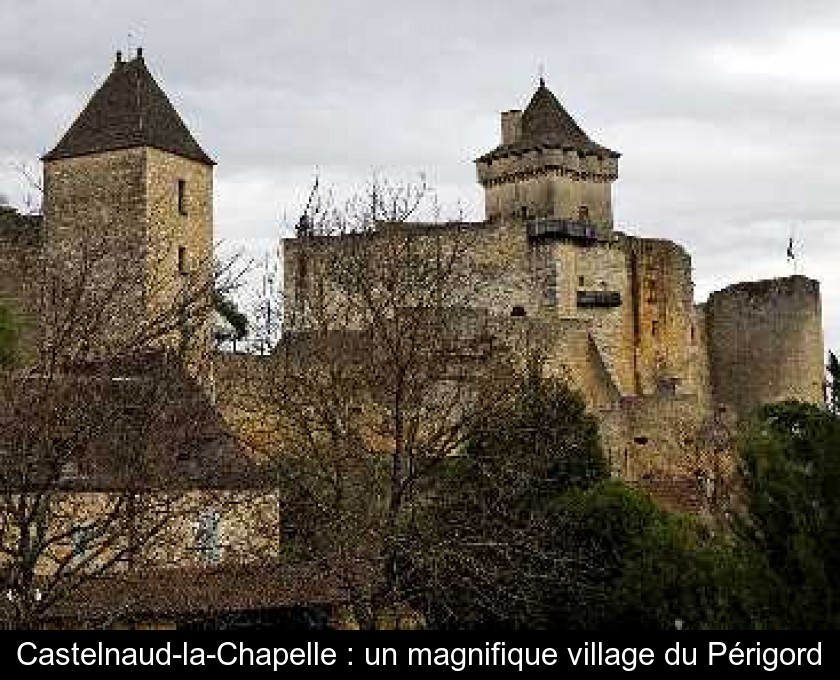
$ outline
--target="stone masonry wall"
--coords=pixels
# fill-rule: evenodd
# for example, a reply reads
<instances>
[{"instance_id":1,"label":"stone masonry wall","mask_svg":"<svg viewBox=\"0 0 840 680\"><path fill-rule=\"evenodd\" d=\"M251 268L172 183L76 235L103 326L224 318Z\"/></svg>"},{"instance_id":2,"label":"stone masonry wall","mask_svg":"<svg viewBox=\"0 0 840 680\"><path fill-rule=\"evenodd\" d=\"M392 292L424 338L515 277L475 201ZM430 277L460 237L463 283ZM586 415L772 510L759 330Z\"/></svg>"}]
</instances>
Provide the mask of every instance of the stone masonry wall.
<instances>
[{"instance_id":1,"label":"stone masonry wall","mask_svg":"<svg viewBox=\"0 0 840 680\"><path fill-rule=\"evenodd\" d=\"M146 207L148 224L146 269L148 314L153 314L171 304L184 290L209 289L213 268L213 186L212 167L149 147L146 151ZM197 324L194 353L207 358L210 345L210 316L204 319L196 319ZM183 206L178 204L178 181L184 182Z\"/></svg>"},{"instance_id":2,"label":"stone masonry wall","mask_svg":"<svg viewBox=\"0 0 840 680\"><path fill-rule=\"evenodd\" d=\"M27 216L21 215L12 209L0 206L0 304L9 309L14 315L21 328L20 349L24 352L28 349L32 349L39 334L40 284L42 273L42 223L40 217Z\"/></svg>"},{"instance_id":3,"label":"stone masonry wall","mask_svg":"<svg viewBox=\"0 0 840 680\"><path fill-rule=\"evenodd\" d=\"M690 257L682 247L670 241L622 236L626 253L631 293L627 310L632 328L634 351L635 393L648 395L660 392L669 382L674 381L675 391L686 394L696 394L698 390L697 377L692 371L692 344L697 342Z\"/></svg>"},{"instance_id":4,"label":"stone masonry wall","mask_svg":"<svg viewBox=\"0 0 840 680\"><path fill-rule=\"evenodd\" d=\"M129 337L144 322L161 314L163 309L173 309L178 293L187 282L208 280L212 265L212 167L151 148L131 148L45 162L44 214L50 277L56 281L72 281L84 267L89 270L82 285L88 292L96 291L93 307L109 305L120 310L108 318L107 342ZM209 347L209 318L200 330L205 352ZM178 180L185 181L184 201L178 206ZM66 291L72 296L80 291Z\"/></svg>"},{"instance_id":5,"label":"stone masonry wall","mask_svg":"<svg viewBox=\"0 0 840 680\"><path fill-rule=\"evenodd\" d=\"M617 175L617 161L613 158L599 158L595 156L582 156L575 150L539 149L522 154L477 163L478 178L485 188L485 217L492 221L522 216L523 207L529 217L549 217L578 220L580 207L585 207L592 222L606 228L612 228L611 185Z\"/></svg>"},{"instance_id":6,"label":"stone masonry wall","mask_svg":"<svg viewBox=\"0 0 840 680\"><path fill-rule=\"evenodd\" d=\"M44 166L44 211L48 281L44 285L59 287L58 308L47 311L50 317L62 316L65 307L84 290L90 314L109 303L120 310L120 315L112 314L108 338L113 339L129 335L141 323L144 304L141 284L144 276L146 211L145 192L145 151L135 148L46 162Z\"/></svg>"}]
</instances>

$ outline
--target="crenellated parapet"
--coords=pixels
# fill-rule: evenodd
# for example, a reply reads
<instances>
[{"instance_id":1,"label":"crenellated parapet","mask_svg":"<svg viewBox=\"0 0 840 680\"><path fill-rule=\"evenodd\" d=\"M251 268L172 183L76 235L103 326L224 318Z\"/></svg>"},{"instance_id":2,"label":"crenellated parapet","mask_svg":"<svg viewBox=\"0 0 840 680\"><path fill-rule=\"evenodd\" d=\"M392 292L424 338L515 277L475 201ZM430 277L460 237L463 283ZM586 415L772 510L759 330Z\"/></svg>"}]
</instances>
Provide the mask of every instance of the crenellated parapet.
<instances>
[{"instance_id":1,"label":"crenellated parapet","mask_svg":"<svg viewBox=\"0 0 840 680\"><path fill-rule=\"evenodd\" d=\"M576 181L606 182L611 183L618 178L618 164L616 159L611 157L599 157L595 155L583 156L576 149L546 149L538 148L516 155L476 162L478 182L486 188L509 182L514 182L541 177L566 177Z\"/></svg>"},{"instance_id":2,"label":"crenellated parapet","mask_svg":"<svg viewBox=\"0 0 840 680\"><path fill-rule=\"evenodd\" d=\"M612 228L611 184L618 178L618 153L593 142L565 110L542 80L524 113L517 110L503 112L501 118L501 145L475 160L478 181L485 188L485 212L487 220L549 218L587 222L606 228Z\"/></svg>"}]
</instances>

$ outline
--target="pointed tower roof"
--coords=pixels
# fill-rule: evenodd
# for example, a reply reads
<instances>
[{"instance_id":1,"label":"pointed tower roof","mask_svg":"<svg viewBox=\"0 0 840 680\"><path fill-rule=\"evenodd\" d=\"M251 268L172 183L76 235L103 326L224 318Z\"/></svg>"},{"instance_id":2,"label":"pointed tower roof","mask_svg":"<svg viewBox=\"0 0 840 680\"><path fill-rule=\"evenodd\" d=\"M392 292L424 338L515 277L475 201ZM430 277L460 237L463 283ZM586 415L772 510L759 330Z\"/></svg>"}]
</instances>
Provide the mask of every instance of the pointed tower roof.
<instances>
[{"instance_id":1,"label":"pointed tower roof","mask_svg":"<svg viewBox=\"0 0 840 680\"><path fill-rule=\"evenodd\" d=\"M549 148L574 149L585 155L605 156L618 158L620 154L592 141L547 87L542 77L538 87L521 117L521 134L515 142L501 145L477 160L482 161L489 161L509 155L522 153L532 149Z\"/></svg>"},{"instance_id":2,"label":"pointed tower roof","mask_svg":"<svg viewBox=\"0 0 840 680\"><path fill-rule=\"evenodd\" d=\"M42 157L46 161L134 147L149 146L206 164L215 164L198 144L163 91L147 69L142 53L139 48L136 58L124 63L118 51L113 70L54 149Z\"/></svg>"}]
</instances>

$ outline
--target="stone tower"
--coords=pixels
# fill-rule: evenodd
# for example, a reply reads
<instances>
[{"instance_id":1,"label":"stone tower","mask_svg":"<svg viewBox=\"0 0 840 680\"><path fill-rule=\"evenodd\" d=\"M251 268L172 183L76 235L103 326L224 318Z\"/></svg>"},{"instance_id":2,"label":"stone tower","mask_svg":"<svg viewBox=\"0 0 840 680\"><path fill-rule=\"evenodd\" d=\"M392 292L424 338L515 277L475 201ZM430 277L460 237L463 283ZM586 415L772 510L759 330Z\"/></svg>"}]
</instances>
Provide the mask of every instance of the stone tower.
<instances>
[{"instance_id":1,"label":"stone tower","mask_svg":"<svg viewBox=\"0 0 840 680\"><path fill-rule=\"evenodd\" d=\"M612 228L611 184L617 177L619 154L592 141L562 106L540 78L539 87L524 111L514 110L501 113L501 145L475 161L479 181L485 189L485 211L487 220L515 217L530 218L550 218L589 223L608 229Z\"/></svg>"},{"instance_id":2,"label":"stone tower","mask_svg":"<svg viewBox=\"0 0 840 680\"><path fill-rule=\"evenodd\" d=\"M44 156L44 212L47 252L54 273L65 267L68 280L78 281L83 269L94 293L86 295L109 314L108 342L116 345L177 306L175 302L201 286L209 292L213 244L212 175L214 163L203 151L147 68L140 48L135 58L124 62L119 51L110 74L57 145ZM202 346L209 341L209 314L190 321L190 337ZM166 336L174 341L186 337L183 327Z\"/></svg>"},{"instance_id":3,"label":"stone tower","mask_svg":"<svg viewBox=\"0 0 840 680\"><path fill-rule=\"evenodd\" d=\"M711 294L705 306L705 312L711 383L716 402L735 411L738 416L748 416L761 404L789 400L797 400L813 403L824 403L824 350L819 282L799 275L789 277L735 284Z\"/></svg>"}]
</instances>

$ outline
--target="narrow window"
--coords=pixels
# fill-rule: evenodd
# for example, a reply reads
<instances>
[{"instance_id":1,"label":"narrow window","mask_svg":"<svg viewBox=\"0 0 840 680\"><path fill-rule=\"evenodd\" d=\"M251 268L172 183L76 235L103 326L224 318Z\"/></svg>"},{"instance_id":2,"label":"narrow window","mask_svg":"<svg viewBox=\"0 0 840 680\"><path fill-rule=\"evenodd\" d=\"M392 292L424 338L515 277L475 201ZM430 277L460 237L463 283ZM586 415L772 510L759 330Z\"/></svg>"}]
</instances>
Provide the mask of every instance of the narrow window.
<instances>
[{"instance_id":1,"label":"narrow window","mask_svg":"<svg viewBox=\"0 0 840 680\"><path fill-rule=\"evenodd\" d=\"M282 530L283 536L286 540L291 542L295 540L298 536L299 532L294 520L286 518L282 523Z\"/></svg>"},{"instance_id":2,"label":"narrow window","mask_svg":"<svg viewBox=\"0 0 840 680\"><path fill-rule=\"evenodd\" d=\"M196 544L199 555L203 563L212 565L217 564L221 561L221 542L220 529L221 521L220 512L215 509L206 509L199 512L196 534Z\"/></svg>"},{"instance_id":3,"label":"narrow window","mask_svg":"<svg viewBox=\"0 0 840 680\"><path fill-rule=\"evenodd\" d=\"M578 220L581 222L589 222L589 210L587 206L580 206L578 212Z\"/></svg>"},{"instance_id":4,"label":"narrow window","mask_svg":"<svg viewBox=\"0 0 840 680\"><path fill-rule=\"evenodd\" d=\"M77 481L80 477L78 467L75 461L66 461L61 464L59 482L68 482Z\"/></svg>"},{"instance_id":5,"label":"narrow window","mask_svg":"<svg viewBox=\"0 0 840 680\"><path fill-rule=\"evenodd\" d=\"M177 194L178 210L181 215L187 215L186 194L186 181L182 179L177 180Z\"/></svg>"},{"instance_id":6,"label":"narrow window","mask_svg":"<svg viewBox=\"0 0 840 680\"><path fill-rule=\"evenodd\" d=\"M585 284L585 280L584 276L580 275L578 278L578 286L582 288Z\"/></svg>"},{"instance_id":7,"label":"narrow window","mask_svg":"<svg viewBox=\"0 0 840 680\"><path fill-rule=\"evenodd\" d=\"M72 554L73 562L77 564L83 560L90 550L93 537L93 529L91 526L84 525L73 528L71 532Z\"/></svg>"},{"instance_id":8,"label":"narrow window","mask_svg":"<svg viewBox=\"0 0 840 680\"><path fill-rule=\"evenodd\" d=\"M187 263L187 259L186 246L178 246L178 273L181 275L186 275L188 272Z\"/></svg>"},{"instance_id":9,"label":"narrow window","mask_svg":"<svg viewBox=\"0 0 840 680\"><path fill-rule=\"evenodd\" d=\"M658 335L658 321L654 319L651 323L651 333L652 337L657 337Z\"/></svg>"},{"instance_id":10,"label":"narrow window","mask_svg":"<svg viewBox=\"0 0 840 680\"><path fill-rule=\"evenodd\" d=\"M652 278L648 278L646 283L648 292L647 298L647 302L654 305L657 301L657 292L656 279Z\"/></svg>"}]
</instances>

